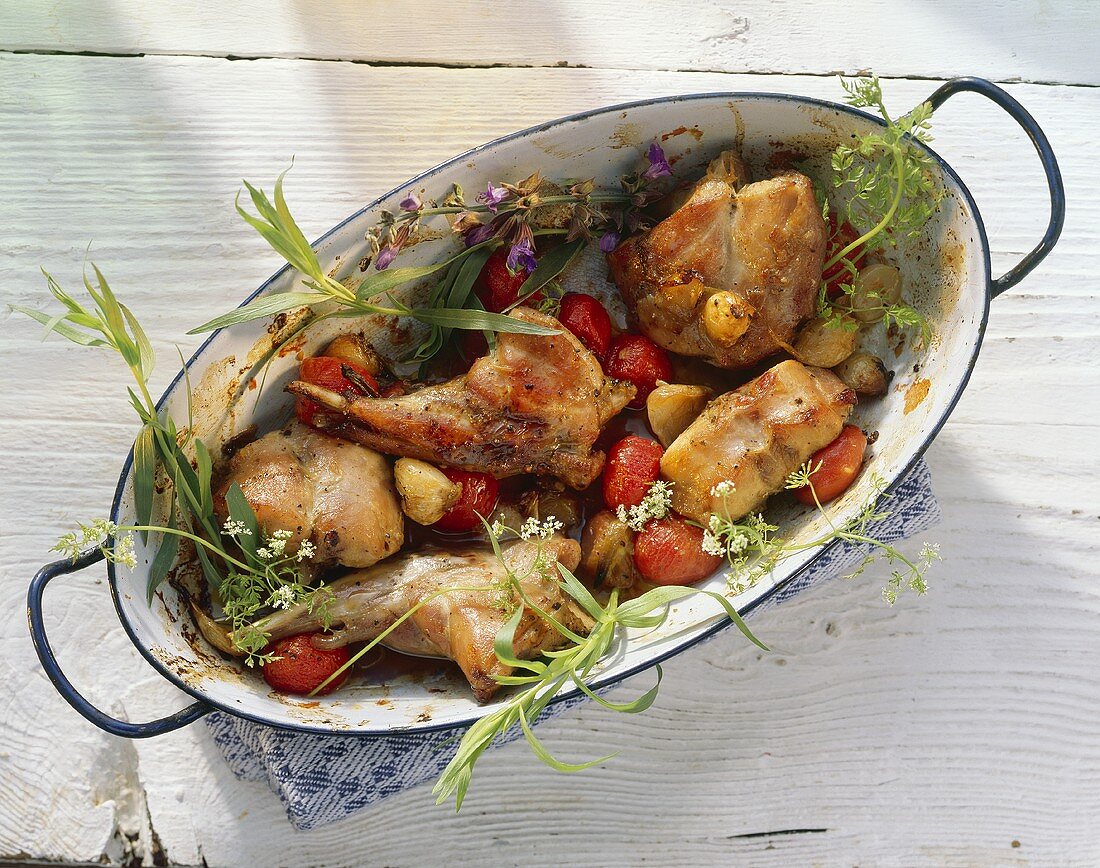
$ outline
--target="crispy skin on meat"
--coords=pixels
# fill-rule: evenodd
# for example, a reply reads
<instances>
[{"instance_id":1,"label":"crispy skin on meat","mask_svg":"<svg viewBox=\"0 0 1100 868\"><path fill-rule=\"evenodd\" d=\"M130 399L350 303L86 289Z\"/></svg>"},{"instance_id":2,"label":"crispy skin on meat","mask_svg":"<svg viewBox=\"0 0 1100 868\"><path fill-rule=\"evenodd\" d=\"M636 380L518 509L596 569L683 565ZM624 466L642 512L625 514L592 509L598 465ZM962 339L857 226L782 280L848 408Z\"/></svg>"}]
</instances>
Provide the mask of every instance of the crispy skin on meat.
<instances>
[{"instance_id":1,"label":"crispy skin on meat","mask_svg":"<svg viewBox=\"0 0 1100 868\"><path fill-rule=\"evenodd\" d=\"M230 461L228 473L220 486L216 500L224 517L224 494L233 482L238 483L266 534L285 529L295 534L288 544L293 551L301 540L308 539L317 547L314 563L366 567L397 552L403 543L403 518L394 485L392 470L384 457L371 449L317 432L295 421L282 430L271 433L241 448Z\"/></svg>"},{"instance_id":2,"label":"crispy skin on meat","mask_svg":"<svg viewBox=\"0 0 1100 868\"><path fill-rule=\"evenodd\" d=\"M787 476L838 436L857 398L832 372L791 360L782 362L740 388L712 400L700 416L670 446L661 460L662 474L673 483L673 509L703 524L713 512L735 520L761 507L768 496L782 488ZM734 482L735 490L724 498L710 494L713 487L724 480Z\"/></svg>"},{"instance_id":3,"label":"crispy skin on meat","mask_svg":"<svg viewBox=\"0 0 1100 868\"><path fill-rule=\"evenodd\" d=\"M799 325L813 313L827 242L827 231L809 179L795 171L754 183L746 183L747 174L739 158L728 152L714 161L687 201L670 216L644 234L630 238L608 256L611 275L637 319L642 332L664 348L683 355L701 357L722 368L737 369L748 367L780 350L792 338Z\"/></svg>"},{"instance_id":4,"label":"crispy skin on meat","mask_svg":"<svg viewBox=\"0 0 1100 868\"><path fill-rule=\"evenodd\" d=\"M592 448L603 426L628 403L635 393L634 386L606 378L598 360L554 318L521 306L509 314L519 320L562 330L553 337L499 333L494 351L474 363L468 373L438 386L429 386L396 398L347 398L300 380L287 387L294 394L308 397L345 415L335 432L386 453L491 473L499 478L525 473L556 476L573 487L584 488L602 471L604 454Z\"/></svg>"},{"instance_id":5,"label":"crispy skin on meat","mask_svg":"<svg viewBox=\"0 0 1100 868\"><path fill-rule=\"evenodd\" d=\"M336 597L329 607L333 630L313 639L319 647L336 647L374 639L422 600L445 588L465 589L436 596L384 639L386 645L400 652L450 658L459 664L479 701L488 701L499 687L493 676L512 672L495 654L494 639L511 614L500 603L507 596L499 589L506 577L504 566L488 546L471 546L466 549L426 549L401 555L367 570L351 573L329 585ZM578 542L558 535L541 543L522 541L503 546L503 560L520 580L526 596L572 631L587 634L593 620L558 586L556 568L548 576L532 569L541 544L543 556L552 564L555 560L574 571L581 555ZM561 635L537 614L527 609L516 632L513 648L518 659L531 659L565 644ZM273 639L322 629L320 617L303 604L275 614L263 622Z\"/></svg>"}]
</instances>

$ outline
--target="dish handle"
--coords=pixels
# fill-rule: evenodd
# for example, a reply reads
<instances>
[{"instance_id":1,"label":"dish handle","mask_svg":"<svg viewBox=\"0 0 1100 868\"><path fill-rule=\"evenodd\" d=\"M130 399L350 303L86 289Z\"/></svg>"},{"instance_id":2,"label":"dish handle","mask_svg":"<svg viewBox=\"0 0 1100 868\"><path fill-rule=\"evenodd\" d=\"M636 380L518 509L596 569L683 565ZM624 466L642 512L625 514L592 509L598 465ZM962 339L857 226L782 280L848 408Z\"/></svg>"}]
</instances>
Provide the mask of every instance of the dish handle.
<instances>
[{"instance_id":1,"label":"dish handle","mask_svg":"<svg viewBox=\"0 0 1100 868\"><path fill-rule=\"evenodd\" d=\"M1042 164L1048 186L1051 205L1050 219L1042 239L1019 263L1002 276L991 281L991 297L995 298L1018 283L1048 255L1060 236L1065 217L1065 195L1060 169L1047 137L1029 112L1014 98L1004 90L986 79L974 77L960 77L948 81L934 92L927 100L935 111L953 95L963 92L972 92L988 98L1007 112L1024 130L1034 145Z\"/></svg>"},{"instance_id":2,"label":"dish handle","mask_svg":"<svg viewBox=\"0 0 1100 868\"><path fill-rule=\"evenodd\" d=\"M212 706L199 701L169 716L146 723L132 723L114 718L94 706L78 692L61 670L46 635L42 607L42 599L46 585L56 577L81 570L102 560L105 556L97 546L82 553L78 558L56 561L41 568L31 581L28 593L28 618L32 640L44 670L60 694L74 709L99 728L114 735L129 738L144 738L164 734L188 725L213 710Z\"/></svg>"}]
</instances>

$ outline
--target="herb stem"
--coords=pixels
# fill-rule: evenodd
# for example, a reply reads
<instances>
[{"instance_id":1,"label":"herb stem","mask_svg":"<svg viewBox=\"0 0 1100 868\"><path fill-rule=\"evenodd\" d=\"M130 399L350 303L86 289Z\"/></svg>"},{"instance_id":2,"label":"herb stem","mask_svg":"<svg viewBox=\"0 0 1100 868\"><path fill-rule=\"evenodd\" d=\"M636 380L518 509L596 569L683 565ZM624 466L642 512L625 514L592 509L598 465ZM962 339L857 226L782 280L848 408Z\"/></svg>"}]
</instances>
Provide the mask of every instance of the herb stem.
<instances>
[{"instance_id":1,"label":"herb stem","mask_svg":"<svg viewBox=\"0 0 1100 868\"><path fill-rule=\"evenodd\" d=\"M896 190L888 210L877 224L858 238L851 242L830 258L823 267L823 273L854 250L865 243L889 225L898 209L902 200L904 192L904 163L901 152L901 144L891 149L896 171ZM887 115L887 124L891 123Z\"/></svg>"},{"instance_id":2,"label":"herb stem","mask_svg":"<svg viewBox=\"0 0 1100 868\"><path fill-rule=\"evenodd\" d=\"M181 529L150 525L127 525L116 528L116 532L156 532L170 534L188 539L203 546L234 566L250 572L255 572L255 568L238 560L205 539L193 533Z\"/></svg>"}]
</instances>

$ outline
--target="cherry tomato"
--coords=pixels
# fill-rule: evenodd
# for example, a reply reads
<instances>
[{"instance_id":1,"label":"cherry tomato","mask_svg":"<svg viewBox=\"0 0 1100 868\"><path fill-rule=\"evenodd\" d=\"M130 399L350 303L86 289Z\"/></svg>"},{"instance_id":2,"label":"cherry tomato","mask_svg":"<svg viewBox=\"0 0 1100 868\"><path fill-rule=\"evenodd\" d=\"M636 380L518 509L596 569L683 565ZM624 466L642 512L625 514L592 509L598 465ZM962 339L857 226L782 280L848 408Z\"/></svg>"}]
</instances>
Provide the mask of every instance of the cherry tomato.
<instances>
[{"instance_id":1,"label":"cherry tomato","mask_svg":"<svg viewBox=\"0 0 1100 868\"><path fill-rule=\"evenodd\" d=\"M561 298L558 320L571 332L602 362L610 348L612 324L609 314L601 303L593 297L583 293L568 293Z\"/></svg>"},{"instance_id":2,"label":"cherry tomato","mask_svg":"<svg viewBox=\"0 0 1100 868\"><path fill-rule=\"evenodd\" d=\"M606 505L613 511L619 506L630 507L640 503L660 474L660 461L664 451L659 442L631 435L616 442L609 451L607 463L603 476L603 495Z\"/></svg>"},{"instance_id":3,"label":"cherry tomato","mask_svg":"<svg viewBox=\"0 0 1100 868\"><path fill-rule=\"evenodd\" d=\"M271 687L280 692L294 694L309 694L347 662L350 656L347 647L323 649L314 646L311 639L314 634L303 633L277 640L264 649L266 653L273 653L279 658L263 665L262 673L265 680ZM328 694L340 687L346 678L346 671L320 691L318 695Z\"/></svg>"},{"instance_id":4,"label":"cherry tomato","mask_svg":"<svg viewBox=\"0 0 1100 868\"><path fill-rule=\"evenodd\" d=\"M377 382L371 373L356 363L333 357L319 356L305 359L301 364L299 376L301 380L341 394L349 398L361 396L364 392L360 385L345 375L344 370L346 368L356 374L363 384L376 393L378 389ZM296 414L298 419L305 424L315 426L322 416L332 415L320 404L310 399L299 397L296 402Z\"/></svg>"},{"instance_id":5,"label":"cherry tomato","mask_svg":"<svg viewBox=\"0 0 1100 868\"><path fill-rule=\"evenodd\" d=\"M504 246L494 251L487 259L475 283L475 293L487 311L500 313L517 301L519 290L529 273L523 268L513 274L507 267L508 247ZM525 303L536 304L543 299L541 292L537 292Z\"/></svg>"},{"instance_id":6,"label":"cherry tomato","mask_svg":"<svg viewBox=\"0 0 1100 868\"><path fill-rule=\"evenodd\" d=\"M459 349L466 362L470 363L487 354L488 350L488 344L483 332L478 330L466 329L461 331L459 339Z\"/></svg>"},{"instance_id":7,"label":"cherry tomato","mask_svg":"<svg viewBox=\"0 0 1100 868\"><path fill-rule=\"evenodd\" d=\"M665 518L650 521L636 537L634 548L634 563L639 572L648 582L659 585L692 584L709 576L717 570L722 562L722 557L708 554L702 550L703 529L690 524L679 516L671 515Z\"/></svg>"},{"instance_id":8,"label":"cherry tomato","mask_svg":"<svg viewBox=\"0 0 1100 868\"><path fill-rule=\"evenodd\" d=\"M822 504L835 499L851 485L861 469L868 438L858 426L846 425L836 439L815 453L810 460L811 468L821 465L810 477L813 487L812 493L809 486L794 490L795 497L802 503L809 506L814 505L814 492Z\"/></svg>"},{"instance_id":9,"label":"cherry tomato","mask_svg":"<svg viewBox=\"0 0 1100 868\"><path fill-rule=\"evenodd\" d=\"M446 467L440 469L449 480L461 484L462 490L459 499L432 527L445 533L465 533L482 529L481 516L488 517L496 507L499 495L499 484L497 479L486 473Z\"/></svg>"},{"instance_id":10,"label":"cherry tomato","mask_svg":"<svg viewBox=\"0 0 1100 868\"><path fill-rule=\"evenodd\" d=\"M605 367L609 376L631 382L637 387L637 394L628 406L637 409L644 408L646 399L656 386L658 380L670 381L672 377L672 368L670 359L666 351L647 338L641 335L626 334L618 337L612 342Z\"/></svg>"},{"instance_id":11,"label":"cherry tomato","mask_svg":"<svg viewBox=\"0 0 1100 868\"><path fill-rule=\"evenodd\" d=\"M860 236L857 231L848 221L838 224L835 215L829 215L829 224L830 238L827 248L826 261ZM851 283L853 279L851 272L840 262L838 262L823 272L822 279L826 285L826 293L829 298L836 298L842 294L841 285ZM862 258L863 253L862 249L858 249L848 255L856 266Z\"/></svg>"}]
</instances>

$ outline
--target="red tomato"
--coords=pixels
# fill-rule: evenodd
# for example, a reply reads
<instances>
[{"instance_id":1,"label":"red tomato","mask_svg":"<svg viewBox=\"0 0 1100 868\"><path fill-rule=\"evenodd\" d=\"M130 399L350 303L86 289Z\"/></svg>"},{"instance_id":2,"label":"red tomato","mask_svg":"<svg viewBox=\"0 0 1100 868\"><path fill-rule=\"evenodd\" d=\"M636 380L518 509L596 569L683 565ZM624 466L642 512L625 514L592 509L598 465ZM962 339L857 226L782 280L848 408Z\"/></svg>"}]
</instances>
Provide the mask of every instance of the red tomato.
<instances>
[{"instance_id":1,"label":"red tomato","mask_svg":"<svg viewBox=\"0 0 1100 868\"><path fill-rule=\"evenodd\" d=\"M375 393L378 389L377 382L371 373L361 366L349 361L332 357L319 356L305 359L301 364L299 376L301 380L341 394L349 398L364 394L359 385L344 375L344 367L354 372ZM296 414L298 419L305 424L313 426L319 421L317 417L329 414L318 402L299 397L296 402Z\"/></svg>"},{"instance_id":2,"label":"red tomato","mask_svg":"<svg viewBox=\"0 0 1100 868\"><path fill-rule=\"evenodd\" d=\"M660 461L664 451L658 442L633 435L629 435L616 443L609 450L607 463L603 476L603 495L606 505L613 511L619 506L630 507L640 503L660 474Z\"/></svg>"},{"instance_id":3,"label":"red tomato","mask_svg":"<svg viewBox=\"0 0 1100 868\"><path fill-rule=\"evenodd\" d=\"M461 331L461 335L459 339L459 349L465 360L470 363L487 354L488 350L488 344L482 331L467 329Z\"/></svg>"},{"instance_id":4,"label":"red tomato","mask_svg":"<svg viewBox=\"0 0 1100 868\"><path fill-rule=\"evenodd\" d=\"M708 554L702 550L703 529L690 524L679 516L671 515L665 518L650 521L636 537L634 548L634 563L642 577L653 584L662 585L692 584L711 575L722 563L722 557Z\"/></svg>"},{"instance_id":5,"label":"red tomato","mask_svg":"<svg viewBox=\"0 0 1100 868\"><path fill-rule=\"evenodd\" d=\"M584 344L602 362L610 348L612 324L609 314L601 303L593 297L583 293L568 293L561 298L558 320Z\"/></svg>"},{"instance_id":6,"label":"red tomato","mask_svg":"<svg viewBox=\"0 0 1100 868\"><path fill-rule=\"evenodd\" d=\"M275 654L279 658L264 665L262 672L264 679L271 687L280 692L294 694L309 694L347 662L350 656L347 647L327 649L316 648L311 641L313 634L303 633L277 640L268 646L265 652ZM346 678L346 671L320 691L319 695L328 694L340 687Z\"/></svg>"},{"instance_id":7,"label":"red tomato","mask_svg":"<svg viewBox=\"0 0 1100 868\"><path fill-rule=\"evenodd\" d=\"M859 237L859 233L850 223L846 221L838 225L834 215L830 215L829 220L830 237L825 260L829 259ZM823 272L822 279L826 285L826 293L829 298L835 298L842 294L841 285L851 283L853 279L851 273L842 263L838 262ZM863 249L857 249L848 255L857 267L863 255Z\"/></svg>"},{"instance_id":8,"label":"red tomato","mask_svg":"<svg viewBox=\"0 0 1100 868\"><path fill-rule=\"evenodd\" d=\"M658 380L670 381L672 377L672 366L667 352L642 335L624 334L616 338L612 343L605 368L609 376L618 379L630 381L637 387L637 394L629 406L636 409L645 407L645 400L656 386Z\"/></svg>"},{"instance_id":9,"label":"red tomato","mask_svg":"<svg viewBox=\"0 0 1100 868\"><path fill-rule=\"evenodd\" d=\"M464 533L482 529L482 524L479 515L487 518L495 509L499 494L499 484L497 479L486 473L445 467L440 469L451 481L461 484L462 490L459 499L432 527L445 533Z\"/></svg>"},{"instance_id":10,"label":"red tomato","mask_svg":"<svg viewBox=\"0 0 1100 868\"><path fill-rule=\"evenodd\" d=\"M868 438L858 426L846 425L836 439L815 453L810 460L811 468L821 465L810 477L813 487L813 493L808 486L794 490L795 497L802 503L809 506L814 505L814 492L822 504L829 502L844 492L852 483L861 469Z\"/></svg>"},{"instance_id":11,"label":"red tomato","mask_svg":"<svg viewBox=\"0 0 1100 868\"><path fill-rule=\"evenodd\" d=\"M507 267L508 247L504 246L494 251L487 259L475 283L475 293L486 310L499 313L516 302L520 288L528 276L528 272L522 268L514 274ZM536 304L543 299L541 292L537 292L526 303Z\"/></svg>"}]
</instances>

